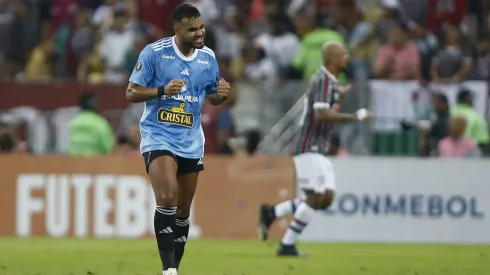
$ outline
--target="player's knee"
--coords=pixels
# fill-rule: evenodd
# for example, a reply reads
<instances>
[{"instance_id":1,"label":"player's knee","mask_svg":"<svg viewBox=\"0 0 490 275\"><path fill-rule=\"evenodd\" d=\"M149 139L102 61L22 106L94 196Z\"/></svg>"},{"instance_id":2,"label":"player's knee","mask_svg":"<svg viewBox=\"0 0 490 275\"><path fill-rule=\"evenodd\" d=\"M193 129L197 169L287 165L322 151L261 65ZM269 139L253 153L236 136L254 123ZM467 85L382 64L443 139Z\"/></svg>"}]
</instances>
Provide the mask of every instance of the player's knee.
<instances>
[{"instance_id":1,"label":"player's knee","mask_svg":"<svg viewBox=\"0 0 490 275\"><path fill-rule=\"evenodd\" d=\"M332 203L334 199L334 191L332 190L327 190L323 196L322 197L321 208L323 209L327 209Z\"/></svg>"},{"instance_id":2,"label":"player's knee","mask_svg":"<svg viewBox=\"0 0 490 275\"><path fill-rule=\"evenodd\" d=\"M176 206L178 201L178 194L177 189L169 189L165 190L160 190L156 192L155 196L157 205L162 206Z\"/></svg>"},{"instance_id":3,"label":"player's knee","mask_svg":"<svg viewBox=\"0 0 490 275\"><path fill-rule=\"evenodd\" d=\"M189 217L190 215L190 208L192 207L185 205L180 205L180 203L177 207L176 214L177 217Z\"/></svg>"},{"instance_id":4,"label":"player's knee","mask_svg":"<svg viewBox=\"0 0 490 275\"><path fill-rule=\"evenodd\" d=\"M306 198L305 202L312 208L316 210L322 209L322 196L313 192L314 191L308 191L310 192L306 192Z\"/></svg>"}]
</instances>

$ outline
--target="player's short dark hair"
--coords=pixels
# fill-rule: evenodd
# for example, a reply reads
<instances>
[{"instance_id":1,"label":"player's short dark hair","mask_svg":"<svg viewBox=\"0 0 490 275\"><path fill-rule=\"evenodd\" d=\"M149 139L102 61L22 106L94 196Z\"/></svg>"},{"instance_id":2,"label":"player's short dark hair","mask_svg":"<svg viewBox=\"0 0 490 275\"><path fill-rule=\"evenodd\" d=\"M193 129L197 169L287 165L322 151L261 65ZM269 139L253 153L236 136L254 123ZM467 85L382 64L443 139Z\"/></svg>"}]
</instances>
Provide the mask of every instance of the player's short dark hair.
<instances>
[{"instance_id":1,"label":"player's short dark hair","mask_svg":"<svg viewBox=\"0 0 490 275\"><path fill-rule=\"evenodd\" d=\"M194 6L190 4L181 4L174 10L173 17L172 19L174 23L180 22L183 19L193 19L201 17L201 14L199 10Z\"/></svg>"},{"instance_id":2,"label":"player's short dark hair","mask_svg":"<svg viewBox=\"0 0 490 275\"><path fill-rule=\"evenodd\" d=\"M95 110L96 101L96 97L95 94L88 92L83 94L82 94L79 99L79 107L83 110Z\"/></svg>"},{"instance_id":3,"label":"player's short dark hair","mask_svg":"<svg viewBox=\"0 0 490 275\"><path fill-rule=\"evenodd\" d=\"M457 102L460 103L468 103L472 101L473 96L472 92L468 89L463 87L463 88L460 89L457 95Z\"/></svg>"}]
</instances>

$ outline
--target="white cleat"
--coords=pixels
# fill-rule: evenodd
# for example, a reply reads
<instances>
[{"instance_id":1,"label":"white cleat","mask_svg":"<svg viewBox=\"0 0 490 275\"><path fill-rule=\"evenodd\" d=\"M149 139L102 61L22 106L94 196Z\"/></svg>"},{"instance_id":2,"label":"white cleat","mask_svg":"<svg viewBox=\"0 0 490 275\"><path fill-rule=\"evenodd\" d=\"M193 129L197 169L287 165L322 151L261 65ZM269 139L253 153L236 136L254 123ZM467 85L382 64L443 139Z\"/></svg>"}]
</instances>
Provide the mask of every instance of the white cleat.
<instances>
[{"instance_id":1,"label":"white cleat","mask_svg":"<svg viewBox=\"0 0 490 275\"><path fill-rule=\"evenodd\" d=\"M178 269L172 268L167 269L169 270L163 271L163 275L178 275L177 270Z\"/></svg>"}]
</instances>

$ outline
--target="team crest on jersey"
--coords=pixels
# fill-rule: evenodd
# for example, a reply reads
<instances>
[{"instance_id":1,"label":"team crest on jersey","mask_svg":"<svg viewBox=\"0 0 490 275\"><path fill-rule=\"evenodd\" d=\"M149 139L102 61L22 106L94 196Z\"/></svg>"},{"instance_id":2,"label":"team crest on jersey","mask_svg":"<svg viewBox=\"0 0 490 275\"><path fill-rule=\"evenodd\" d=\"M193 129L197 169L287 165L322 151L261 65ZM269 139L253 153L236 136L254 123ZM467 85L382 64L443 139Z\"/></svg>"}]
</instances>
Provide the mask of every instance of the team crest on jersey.
<instances>
[{"instance_id":1,"label":"team crest on jersey","mask_svg":"<svg viewBox=\"0 0 490 275\"><path fill-rule=\"evenodd\" d=\"M173 107L170 109L160 108L157 115L157 122L164 124L170 124L177 125L185 127L192 128L194 123L194 118L193 114L185 111L185 103L181 103L178 107Z\"/></svg>"},{"instance_id":2,"label":"team crest on jersey","mask_svg":"<svg viewBox=\"0 0 490 275\"><path fill-rule=\"evenodd\" d=\"M143 66L142 62L138 61L135 67L135 71L137 71L137 72L141 70Z\"/></svg>"}]
</instances>

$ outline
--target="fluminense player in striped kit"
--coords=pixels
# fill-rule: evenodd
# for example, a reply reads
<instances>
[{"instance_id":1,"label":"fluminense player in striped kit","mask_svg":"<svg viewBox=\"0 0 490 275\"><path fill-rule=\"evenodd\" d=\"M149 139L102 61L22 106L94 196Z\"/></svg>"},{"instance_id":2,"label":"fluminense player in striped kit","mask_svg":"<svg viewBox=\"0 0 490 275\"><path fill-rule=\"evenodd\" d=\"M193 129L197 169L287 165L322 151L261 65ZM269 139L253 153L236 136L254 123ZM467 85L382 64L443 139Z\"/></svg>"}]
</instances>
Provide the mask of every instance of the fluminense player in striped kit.
<instances>
[{"instance_id":1,"label":"fluminense player in striped kit","mask_svg":"<svg viewBox=\"0 0 490 275\"><path fill-rule=\"evenodd\" d=\"M284 202L274 205L263 204L260 208L260 231L261 239L265 241L268 235L268 231L271 225L275 220L290 214L294 216L282 240L277 253L281 256L299 256L303 255L295 246L298 237L315 215L315 211L328 209L333 200L336 183L332 162L326 157L328 150L329 128L335 123L345 123L361 121L372 116L371 111L363 108L353 114L339 113L337 102L342 94L348 91L349 87L339 87L337 77L342 70L346 69L349 57L343 44L335 42L326 42L322 49L324 65L317 70L315 74L311 77L304 101L304 108L299 127L293 142L293 157L296 174L296 180L302 192L297 199Z\"/></svg>"}]
</instances>

